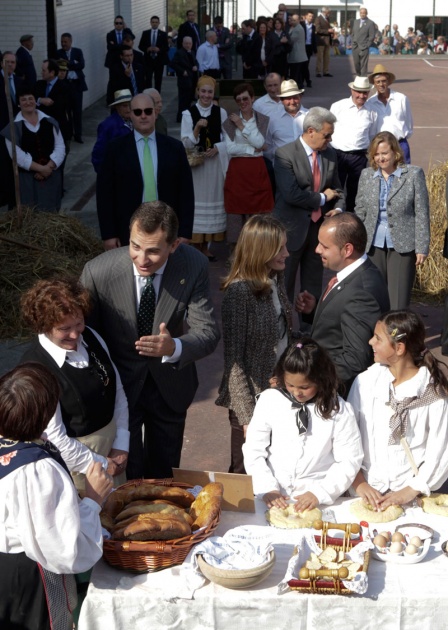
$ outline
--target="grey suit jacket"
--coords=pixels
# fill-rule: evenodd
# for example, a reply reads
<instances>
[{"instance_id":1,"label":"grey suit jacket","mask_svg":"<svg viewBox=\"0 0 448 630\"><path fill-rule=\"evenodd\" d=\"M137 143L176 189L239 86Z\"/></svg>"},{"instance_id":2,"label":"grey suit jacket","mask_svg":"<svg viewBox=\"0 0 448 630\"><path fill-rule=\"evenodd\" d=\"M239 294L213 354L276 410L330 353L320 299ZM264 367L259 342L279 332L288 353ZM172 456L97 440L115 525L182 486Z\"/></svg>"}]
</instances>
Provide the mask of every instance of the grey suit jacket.
<instances>
[{"instance_id":1,"label":"grey suit jacket","mask_svg":"<svg viewBox=\"0 0 448 630\"><path fill-rule=\"evenodd\" d=\"M375 26L373 21L367 18L366 18L364 26L360 27L360 19L355 20L353 25L352 32L352 48L358 48L358 47L362 50L368 49L372 45L375 38Z\"/></svg>"},{"instance_id":2,"label":"grey suit jacket","mask_svg":"<svg viewBox=\"0 0 448 630\"><path fill-rule=\"evenodd\" d=\"M152 334L159 334L159 324L165 322L172 337L180 338L182 345L182 353L178 363L162 363L161 358L142 357L135 349L135 342L138 338L137 325L137 301L133 268L128 248L124 247L106 252L86 263L80 280L91 292L93 308L87 320L104 338L121 377L131 412L135 407L149 371L164 401L175 411L181 413L187 410L194 397L198 383L194 361L204 357L213 352L219 340L220 334L216 323L210 298L208 261L202 254L187 245L179 245L175 252L170 254L163 276L159 292ZM185 333L184 326L185 319L190 329Z\"/></svg>"},{"instance_id":3,"label":"grey suit jacket","mask_svg":"<svg viewBox=\"0 0 448 630\"><path fill-rule=\"evenodd\" d=\"M288 236L287 247L292 251L299 250L306 238L311 218L312 211L320 205L320 194L313 191L313 178L309 160L299 138L295 141L276 150L274 168L277 187L274 214L286 227ZM329 146L325 151L321 152L322 166L320 191L330 188L338 190L340 197L320 207L323 214L336 207L345 210L345 199L338 175L336 151Z\"/></svg>"},{"instance_id":4,"label":"grey suit jacket","mask_svg":"<svg viewBox=\"0 0 448 630\"><path fill-rule=\"evenodd\" d=\"M368 343L373 334L374 327L381 314L390 309L387 285L379 269L368 259L333 288L324 300L320 299L316 309L311 333L311 337L326 349L335 363L338 376L345 384L348 390L354 378L372 364L372 351Z\"/></svg>"},{"instance_id":5,"label":"grey suit jacket","mask_svg":"<svg viewBox=\"0 0 448 630\"><path fill-rule=\"evenodd\" d=\"M400 178L395 177L389 194L387 206L388 224L394 247L398 253L414 252L428 255L429 251L430 235L429 201L424 172L421 168L416 166L407 165L402 167L402 173ZM377 170L369 167L363 170L359 181L355 212L365 224L368 239L366 252L370 249L375 234L379 212L380 177L374 177Z\"/></svg>"}]
</instances>

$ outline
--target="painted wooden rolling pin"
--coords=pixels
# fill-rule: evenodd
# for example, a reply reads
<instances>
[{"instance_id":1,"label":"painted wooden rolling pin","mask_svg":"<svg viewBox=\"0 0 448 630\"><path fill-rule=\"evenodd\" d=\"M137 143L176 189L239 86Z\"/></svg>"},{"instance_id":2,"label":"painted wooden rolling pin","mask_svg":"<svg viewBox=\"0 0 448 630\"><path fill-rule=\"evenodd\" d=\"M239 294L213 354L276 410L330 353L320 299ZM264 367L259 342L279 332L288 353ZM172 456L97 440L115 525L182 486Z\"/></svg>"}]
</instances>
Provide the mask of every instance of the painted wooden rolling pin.
<instances>
[{"instance_id":1,"label":"painted wooden rolling pin","mask_svg":"<svg viewBox=\"0 0 448 630\"><path fill-rule=\"evenodd\" d=\"M319 576L325 576L335 578L344 579L348 577L349 573L347 567L341 567L338 569L322 569L316 570L304 568L300 569L299 574L299 579L311 579L315 578Z\"/></svg>"},{"instance_id":2,"label":"painted wooden rolling pin","mask_svg":"<svg viewBox=\"0 0 448 630\"><path fill-rule=\"evenodd\" d=\"M330 523L326 523L328 529L332 529L346 531L347 527L349 527L352 534L357 534L361 533L361 529L360 525L356 523L346 524ZM322 530L324 527L324 522L321 520L317 520L313 522L313 528L317 530Z\"/></svg>"}]
</instances>

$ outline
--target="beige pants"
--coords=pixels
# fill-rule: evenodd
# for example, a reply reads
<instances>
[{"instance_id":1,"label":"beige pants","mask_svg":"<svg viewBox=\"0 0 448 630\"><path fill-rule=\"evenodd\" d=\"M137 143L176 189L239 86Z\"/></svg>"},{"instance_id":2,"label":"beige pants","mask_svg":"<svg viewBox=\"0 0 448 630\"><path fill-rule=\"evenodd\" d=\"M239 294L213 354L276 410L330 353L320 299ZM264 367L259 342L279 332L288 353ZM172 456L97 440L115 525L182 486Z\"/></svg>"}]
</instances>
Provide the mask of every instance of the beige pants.
<instances>
[{"instance_id":1,"label":"beige pants","mask_svg":"<svg viewBox=\"0 0 448 630\"><path fill-rule=\"evenodd\" d=\"M110 423L98 431L92 434L78 438L78 440L92 451L101 455L107 457L111 449L116 436L116 423L114 419ZM72 475L75 485L80 495L83 496L85 491L85 476L83 473L73 472ZM114 488L126 482L126 477L125 472L123 472L113 478L114 484Z\"/></svg>"},{"instance_id":2,"label":"beige pants","mask_svg":"<svg viewBox=\"0 0 448 630\"><path fill-rule=\"evenodd\" d=\"M323 74L329 74L330 54L330 46L317 46L316 74L322 74L322 67L323 69Z\"/></svg>"}]
</instances>

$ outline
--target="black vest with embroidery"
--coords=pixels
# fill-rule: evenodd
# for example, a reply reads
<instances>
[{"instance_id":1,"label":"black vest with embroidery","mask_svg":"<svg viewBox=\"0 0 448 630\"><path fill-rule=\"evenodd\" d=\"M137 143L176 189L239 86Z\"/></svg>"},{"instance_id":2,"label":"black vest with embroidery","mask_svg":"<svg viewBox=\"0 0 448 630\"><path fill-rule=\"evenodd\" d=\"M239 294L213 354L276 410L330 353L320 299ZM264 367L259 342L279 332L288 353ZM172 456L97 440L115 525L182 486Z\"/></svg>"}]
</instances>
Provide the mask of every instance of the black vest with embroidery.
<instances>
[{"instance_id":1,"label":"black vest with embroidery","mask_svg":"<svg viewBox=\"0 0 448 630\"><path fill-rule=\"evenodd\" d=\"M201 118L208 120L208 126L201 129L199 136L199 142L197 146L202 148L205 152L208 148L213 148L216 143L220 142L221 134L221 118L220 107L213 105L209 116L207 117L202 116L196 106L191 107L189 110L193 120L193 129Z\"/></svg>"},{"instance_id":2,"label":"black vest with embroidery","mask_svg":"<svg viewBox=\"0 0 448 630\"><path fill-rule=\"evenodd\" d=\"M61 388L60 402L63 421L69 437L80 437L88 435L102 429L112 420L114 412L116 391L116 379L115 372L108 355L92 332L86 327L82 336L87 345L87 350L89 357L89 366L85 368L76 368L66 362L60 369L53 358L46 352L37 339L29 350L24 355L21 362L36 361L48 367L58 380Z\"/></svg>"},{"instance_id":3,"label":"black vest with embroidery","mask_svg":"<svg viewBox=\"0 0 448 630\"><path fill-rule=\"evenodd\" d=\"M40 121L39 131L36 133L31 132L26 126L25 123L22 123L22 137L20 145L21 149L26 152L31 154L33 161L43 165L47 164L54 149L54 137L53 130L55 126L45 118Z\"/></svg>"}]
</instances>

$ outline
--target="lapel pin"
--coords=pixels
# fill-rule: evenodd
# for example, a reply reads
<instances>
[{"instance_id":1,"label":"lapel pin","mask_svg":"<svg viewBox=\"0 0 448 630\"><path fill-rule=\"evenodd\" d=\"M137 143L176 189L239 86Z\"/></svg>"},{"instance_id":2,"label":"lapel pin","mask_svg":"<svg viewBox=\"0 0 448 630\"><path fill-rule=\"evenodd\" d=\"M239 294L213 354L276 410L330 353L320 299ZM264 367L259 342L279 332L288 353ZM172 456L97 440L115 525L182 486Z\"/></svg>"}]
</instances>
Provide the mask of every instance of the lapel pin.
<instances>
[{"instance_id":1,"label":"lapel pin","mask_svg":"<svg viewBox=\"0 0 448 630\"><path fill-rule=\"evenodd\" d=\"M185 284L185 279L181 279L180 282L181 285Z\"/></svg>"}]
</instances>

